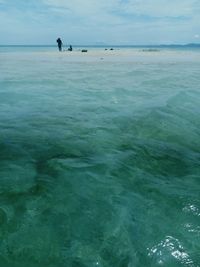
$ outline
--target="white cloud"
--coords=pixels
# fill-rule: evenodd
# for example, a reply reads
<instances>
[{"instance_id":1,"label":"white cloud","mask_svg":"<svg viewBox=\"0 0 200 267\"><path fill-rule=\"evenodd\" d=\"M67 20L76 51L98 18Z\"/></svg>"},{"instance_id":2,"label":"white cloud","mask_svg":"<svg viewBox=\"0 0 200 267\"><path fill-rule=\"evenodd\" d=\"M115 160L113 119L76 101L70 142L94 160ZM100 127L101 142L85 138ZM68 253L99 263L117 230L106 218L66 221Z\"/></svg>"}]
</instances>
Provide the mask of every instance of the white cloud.
<instances>
[{"instance_id":1,"label":"white cloud","mask_svg":"<svg viewBox=\"0 0 200 267\"><path fill-rule=\"evenodd\" d=\"M188 16L193 14L193 11L196 1L197 0L148 0L144 1L138 0L130 0L125 6L125 11L129 13L134 13L134 14L150 16L160 17L165 16L169 17L184 16Z\"/></svg>"},{"instance_id":2,"label":"white cloud","mask_svg":"<svg viewBox=\"0 0 200 267\"><path fill-rule=\"evenodd\" d=\"M131 43L135 44L148 43L163 43L167 42L178 43L192 42L199 31L200 25L200 2L196 0L71 0L73 1L65 0L29 0L29 3L34 3L34 8L29 5L26 6L26 12L20 8L20 0L16 6L9 11L7 7L0 18L0 25L3 25L0 30L0 34L4 32L4 39L7 38L6 34L14 37L16 32L25 32L25 43L28 29L30 33L29 39L38 35L42 36L41 42L51 43L57 35L63 36L67 36L67 39L75 43L93 43L100 41L110 43ZM5 0L0 0L1 4Z\"/></svg>"},{"instance_id":3,"label":"white cloud","mask_svg":"<svg viewBox=\"0 0 200 267\"><path fill-rule=\"evenodd\" d=\"M103 0L99 1L89 0L75 0L71 1L65 0L43 0L44 3L50 6L60 8L65 8L69 9L77 14L83 15L87 15L98 14L100 15L114 11L117 11L121 13L124 12L124 14L132 14L139 15L160 17L165 16L171 17L178 16L188 16L193 15L194 10L195 10L197 5L200 6L196 0L131 0L127 1L119 0Z\"/></svg>"}]
</instances>

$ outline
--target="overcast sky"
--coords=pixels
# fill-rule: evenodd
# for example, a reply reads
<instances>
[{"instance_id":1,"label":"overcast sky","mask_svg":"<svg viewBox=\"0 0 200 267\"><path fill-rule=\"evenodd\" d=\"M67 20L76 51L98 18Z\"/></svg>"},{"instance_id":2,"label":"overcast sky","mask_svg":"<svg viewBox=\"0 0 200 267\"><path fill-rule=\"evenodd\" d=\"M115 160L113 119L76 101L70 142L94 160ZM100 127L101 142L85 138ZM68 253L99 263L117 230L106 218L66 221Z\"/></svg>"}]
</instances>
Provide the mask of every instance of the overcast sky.
<instances>
[{"instance_id":1,"label":"overcast sky","mask_svg":"<svg viewBox=\"0 0 200 267\"><path fill-rule=\"evenodd\" d=\"M54 44L57 37L61 37L65 44L96 44L100 43L113 44L159 44L200 42L200 1L194 0L70 0L0 0L0 44Z\"/></svg>"}]
</instances>

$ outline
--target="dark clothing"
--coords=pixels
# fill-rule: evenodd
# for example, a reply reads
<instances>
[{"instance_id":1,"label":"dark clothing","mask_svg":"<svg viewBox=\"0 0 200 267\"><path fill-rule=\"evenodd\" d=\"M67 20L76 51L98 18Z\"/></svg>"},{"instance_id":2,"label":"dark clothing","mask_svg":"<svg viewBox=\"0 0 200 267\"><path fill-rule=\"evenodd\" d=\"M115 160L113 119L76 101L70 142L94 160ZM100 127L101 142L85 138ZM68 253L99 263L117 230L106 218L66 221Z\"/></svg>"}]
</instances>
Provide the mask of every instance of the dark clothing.
<instances>
[{"instance_id":1,"label":"dark clothing","mask_svg":"<svg viewBox=\"0 0 200 267\"><path fill-rule=\"evenodd\" d=\"M60 38L58 38L57 41L59 51L62 51L62 42Z\"/></svg>"},{"instance_id":2,"label":"dark clothing","mask_svg":"<svg viewBox=\"0 0 200 267\"><path fill-rule=\"evenodd\" d=\"M68 51L72 51L73 49L71 45L70 46L68 49Z\"/></svg>"}]
</instances>

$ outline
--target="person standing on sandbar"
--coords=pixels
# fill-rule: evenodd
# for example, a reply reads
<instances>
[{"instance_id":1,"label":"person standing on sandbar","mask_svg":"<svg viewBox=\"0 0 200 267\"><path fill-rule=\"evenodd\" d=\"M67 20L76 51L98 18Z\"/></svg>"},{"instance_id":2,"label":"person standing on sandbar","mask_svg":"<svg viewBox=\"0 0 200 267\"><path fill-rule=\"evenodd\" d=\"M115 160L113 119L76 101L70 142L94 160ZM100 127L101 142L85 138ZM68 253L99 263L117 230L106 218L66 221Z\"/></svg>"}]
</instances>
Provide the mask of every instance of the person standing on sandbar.
<instances>
[{"instance_id":1,"label":"person standing on sandbar","mask_svg":"<svg viewBox=\"0 0 200 267\"><path fill-rule=\"evenodd\" d=\"M63 44L61 39L59 37L57 40L58 48L61 53L62 50L62 44Z\"/></svg>"}]
</instances>

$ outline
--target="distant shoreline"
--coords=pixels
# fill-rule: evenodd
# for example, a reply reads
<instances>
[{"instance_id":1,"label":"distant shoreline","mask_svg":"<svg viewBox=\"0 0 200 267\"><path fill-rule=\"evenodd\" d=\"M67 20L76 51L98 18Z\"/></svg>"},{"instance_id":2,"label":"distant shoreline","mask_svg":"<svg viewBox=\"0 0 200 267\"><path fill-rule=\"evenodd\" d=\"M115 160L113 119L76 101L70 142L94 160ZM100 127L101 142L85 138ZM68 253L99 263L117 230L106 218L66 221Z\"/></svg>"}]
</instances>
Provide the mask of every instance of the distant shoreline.
<instances>
[{"instance_id":1,"label":"distant shoreline","mask_svg":"<svg viewBox=\"0 0 200 267\"><path fill-rule=\"evenodd\" d=\"M200 43L191 43L189 44L167 44L143 45L122 45L116 44L118 45L113 45L107 44L103 45L93 44L95 45L89 44L90 45L85 44L79 45L74 45L72 44L74 48L87 47L106 48L112 48L110 47L119 48L158 48L196 48L200 48ZM48 45L50 44L45 45L31 44L30 45L24 44L1 44L0 47L57 47L57 45ZM68 45L67 43L64 47Z\"/></svg>"},{"instance_id":2,"label":"distant shoreline","mask_svg":"<svg viewBox=\"0 0 200 267\"><path fill-rule=\"evenodd\" d=\"M53 46L49 47L43 46L45 47L32 47L8 47L0 48L0 57L2 57L2 63L10 57L16 60L16 61L21 60L31 62L31 60L39 62L43 62L42 64L46 62L55 62L56 64L62 60L62 65L65 61L66 64L70 62L98 63L102 62L117 63L115 62L124 63L140 63L144 64L165 63L175 64L180 63L189 63L193 62L200 63L200 49L193 48L189 47L173 48L166 48L144 47L140 48L132 47L113 47L113 49L107 49L104 47L93 47L85 49L88 52L84 53L82 51L83 46L79 48L74 47L74 51L69 51L64 48L62 53L58 51L57 47Z\"/></svg>"}]
</instances>

